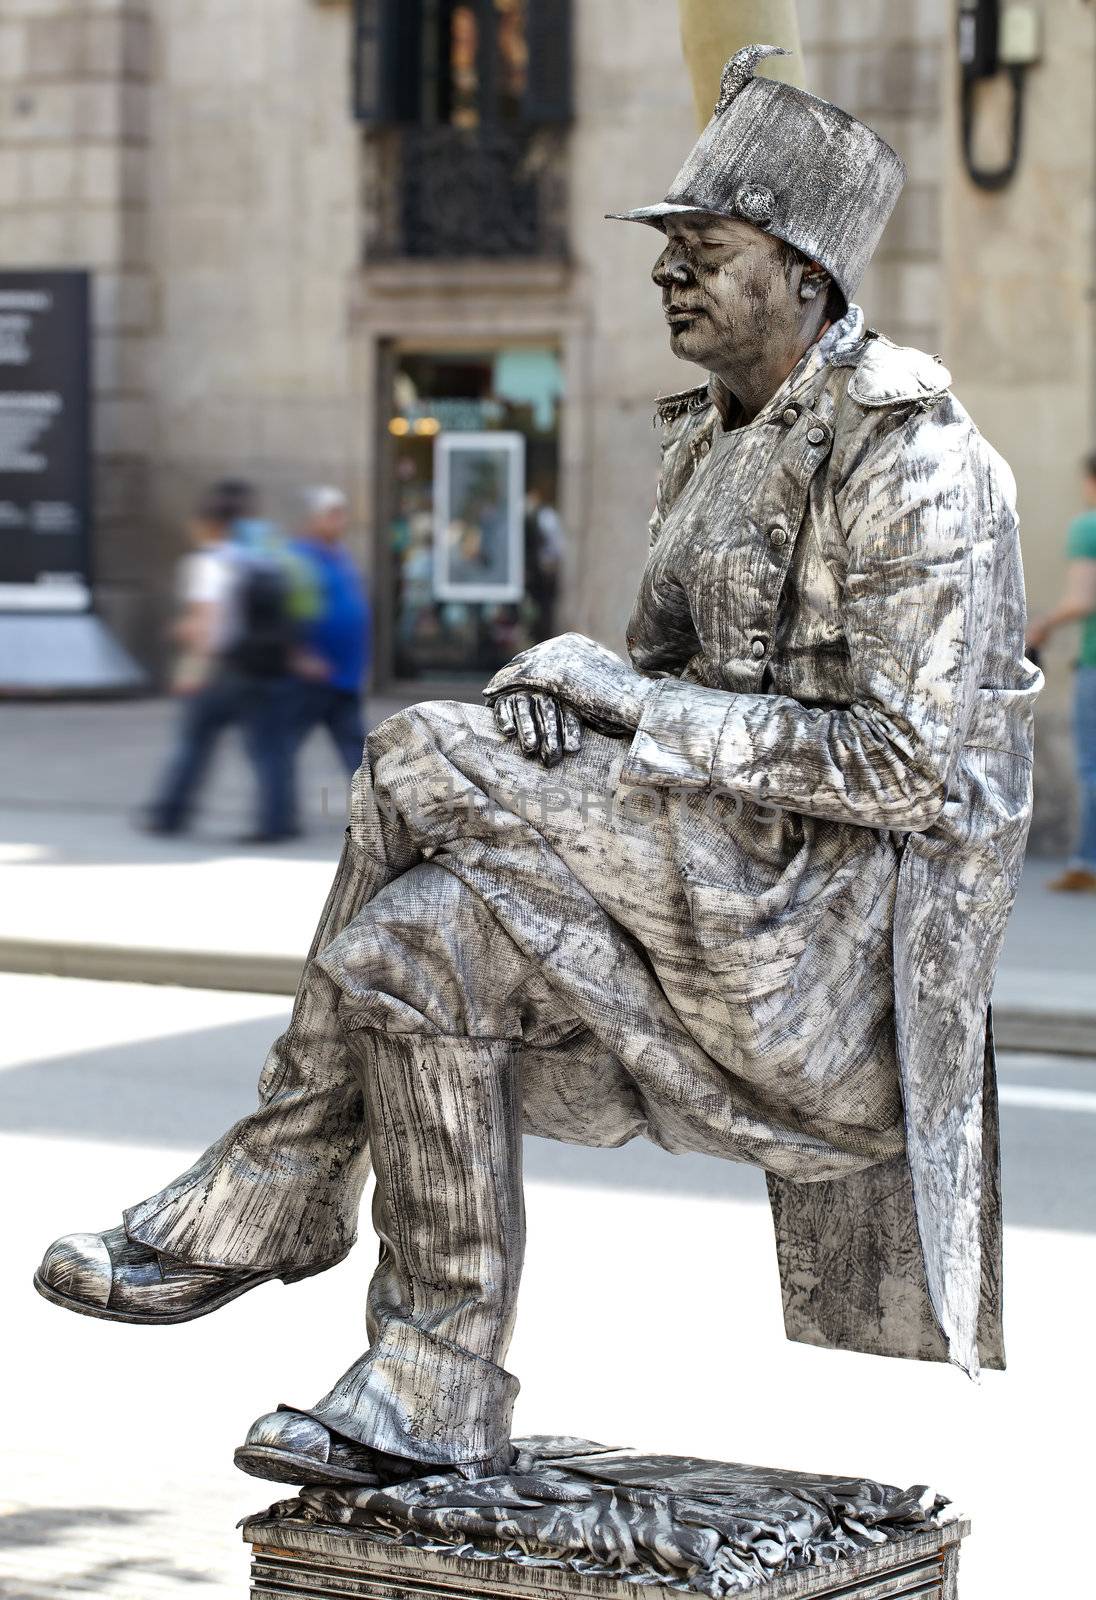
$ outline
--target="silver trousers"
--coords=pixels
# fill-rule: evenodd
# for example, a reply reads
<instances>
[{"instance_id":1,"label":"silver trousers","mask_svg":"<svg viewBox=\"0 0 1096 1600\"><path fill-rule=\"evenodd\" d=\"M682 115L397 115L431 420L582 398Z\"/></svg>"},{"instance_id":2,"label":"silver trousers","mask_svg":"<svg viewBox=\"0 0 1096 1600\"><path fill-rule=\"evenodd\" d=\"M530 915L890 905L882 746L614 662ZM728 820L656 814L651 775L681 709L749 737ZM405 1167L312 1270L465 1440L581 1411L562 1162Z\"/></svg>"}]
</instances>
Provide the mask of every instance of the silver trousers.
<instances>
[{"instance_id":1,"label":"silver trousers","mask_svg":"<svg viewBox=\"0 0 1096 1600\"><path fill-rule=\"evenodd\" d=\"M502 741L485 710L442 704L414 708L374 730L355 784L352 823L286 1032L272 1047L259 1082L259 1105L162 1191L124 1213L129 1237L191 1265L292 1273L323 1270L349 1251L372 1153L382 1256L369 1298L370 1347L313 1412L361 1443L431 1462L469 1462L494 1453L506 1436L516 1383L501 1367L511 1327L523 1239L516 1129L600 1147L647 1135L669 1150L702 1150L816 1182L873 1168L902 1151L897 1083L889 1037L889 942L882 926L849 966L846 1001L857 1022L839 1038L830 1024L833 944L799 961L798 1026L789 1032L774 1001L786 992L788 957L742 929L709 928L704 898L682 881L702 842L724 865L779 876L785 863L732 807L674 812L645 827L605 804L560 809L549 791L561 781ZM618 790L622 745L592 733L566 770L570 786L605 802ZM868 835L853 840L870 868L880 851ZM531 806L515 802L524 783Z\"/></svg>"},{"instance_id":2,"label":"silver trousers","mask_svg":"<svg viewBox=\"0 0 1096 1600\"><path fill-rule=\"evenodd\" d=\"M525 1246L520 1110L515 1051L509 1040L400 1036L359 1029L352 1050L362 1074L376 1177L373 1223L381 1243L380 1263L369 1286L367 1314L369 1349L309 1413L344 1435L390 1453L437 1464L471 1462L496 1453L507 1442L518 1383L502 1366L511 1337Z\"/></svg>"},{"instance_id":3,"label":"silver trousers","mask_svg":"<svg viewBox=\"0 0 1096 1600\"><path fill-rule=\"evenodd\" d=\"M342 1085L281 1087L275 1098L240 1130L236 1147L202 1159L211 1177L195 1189L207 1202L194 1221L194 1249L140 1217L169 1191L126 1214L130 1235L208 1260L212 1244L221 1265L253 1267L281 1248L280 1266L326 1265L341 1252L352 1219L344 1213L347 1189L360 1198L365 1158L358 1153L365 1128L376 1182L372 1217L381 1252L367 1298L368 1349L308 1413L345 1436L386 1452L433 1464L466 1463L493 1455L506 1445L518 1383L502 1366L512 1332L526 1241L521 1169L522 1113L518 1040L537 1055L542 1084L551 1060L565 1070L567 1054L554 1046L574 1035L576 1025L474 893L441 866L423 861L369 900L335 943L338 992L319 965L310 972L289 1033L315 1027L317 1016L338 1016L339 1051L348 1071ZM285 1232L277 1195L285 1168L296 1171L298 1203L326 1160L324 1194L342 1190L334 1230L321 1227L326 1259L313 1227ZM239 1137L248 1138L266 1171L248 1170ZM254 1212L268 1188L269 1226L259 1233ZM223 1203L211 1213L210 1186ZM265 1141L281 1136L276 1154Z\"/></svg>"}]
</instances>

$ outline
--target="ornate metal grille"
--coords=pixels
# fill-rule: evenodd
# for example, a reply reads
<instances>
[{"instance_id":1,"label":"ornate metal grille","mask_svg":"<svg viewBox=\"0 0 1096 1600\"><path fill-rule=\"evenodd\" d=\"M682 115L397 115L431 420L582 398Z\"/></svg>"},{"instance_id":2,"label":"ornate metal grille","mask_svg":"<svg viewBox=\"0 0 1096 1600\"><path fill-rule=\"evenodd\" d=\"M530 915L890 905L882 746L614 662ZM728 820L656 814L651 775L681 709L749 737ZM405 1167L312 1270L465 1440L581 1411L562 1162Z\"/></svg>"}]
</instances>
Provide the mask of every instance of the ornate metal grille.
<instances>
[{"instance_id":1,"label":"ornate metal grille","mask_svg":"<svg viewBox=\"0 0 1096 1600\"><path fill-rule=\"evenodd\" d=\"M563 258L566 254L566 185L562 133L555 129L505 129L498 125L471 129L437 126L394 129L377 142L372 233L366 251L372 259L461 257L526 258Z\"/></svg>"},{"instance_id":2,"label":"ornate metal grille","mask_svg":"<svg viewBox=\"0 0 1096 1600\"><path fill-rule=\"evenodd\" d=\"M367 255L373 258L432 257L558 258L566 254L564 131L571 117L571 0L355 0L355 110L366 128L369 172Z\"/></svg>"}]
</instances>

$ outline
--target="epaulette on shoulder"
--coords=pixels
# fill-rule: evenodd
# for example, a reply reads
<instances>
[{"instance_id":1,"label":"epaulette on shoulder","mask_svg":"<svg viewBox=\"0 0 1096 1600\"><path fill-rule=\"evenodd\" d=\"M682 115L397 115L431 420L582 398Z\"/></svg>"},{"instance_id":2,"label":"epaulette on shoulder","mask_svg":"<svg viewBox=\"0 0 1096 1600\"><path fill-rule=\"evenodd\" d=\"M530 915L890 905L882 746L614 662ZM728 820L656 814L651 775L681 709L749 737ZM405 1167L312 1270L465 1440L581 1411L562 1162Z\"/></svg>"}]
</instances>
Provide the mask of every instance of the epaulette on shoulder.
<instances>
[{"instance_id":1,"label":"epaulette on shoulder","mask_svg":"<svg viewBox=\"0 0 1096 1600\"><path fill-rule=\"evenodd\" d=\"M654 421L655 426L670 424L689 414L701 411L713 404L707 384L659 398L656 402Z\"/></svg>"},{"instance_id":2,"label":"epaulette on shoulder","mask_svg":"<svg viewBox=\"0 0 1096 1600\"><path fill-rule=\"evenodd\" d=\"M848 395L861 406L873 408L912 403L931 403L950 388L952 379L949 371L939 358L911 347L898 346L882 335L874 335L865 339L855 362L856 369L848 387Z\"/></svg>"}]
</instances>

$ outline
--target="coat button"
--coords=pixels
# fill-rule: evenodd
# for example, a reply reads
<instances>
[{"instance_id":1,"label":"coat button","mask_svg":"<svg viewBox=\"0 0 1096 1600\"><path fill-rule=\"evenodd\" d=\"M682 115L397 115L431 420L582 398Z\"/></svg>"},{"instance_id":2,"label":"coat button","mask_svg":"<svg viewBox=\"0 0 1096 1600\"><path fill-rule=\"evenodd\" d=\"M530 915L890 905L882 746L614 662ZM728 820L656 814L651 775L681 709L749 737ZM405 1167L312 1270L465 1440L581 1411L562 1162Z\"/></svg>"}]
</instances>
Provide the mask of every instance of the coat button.
<instances>
[{"instance_id":1,"label":"coat button","mask_svg":"<svg viewBox=\"0 0 1096 1600\"><path fill-rule=\"evenodd\" d=\"M769 529L768 536L770 544L774 547L778 548L783 546L787 541L788 536L785 528L779 525L775 525Z\"/></svg>"},{"instance_id":2,"label":"coat button","mask_svg":"<svg viewBox=\"0 0 1096 1600\"><path fill-rule=\"evenodd\" d=\"M699 441L697 448L700 455L703 456L707 455L710 449L710 441L706 439L703 439Z\"/></svg>"},{"instance_id":3,"label":"coat button","mask_svg":"<svg viewBox=\"0 0 1096 1600\"><path fill-rule=\"evenodd\" d=\"M797 407L790 406L782 412L782 420L786 426L792 426L798 419L799 413Z\"/></svg>"},{"instance_id":4,"label":"coat button","mask_svg":"<svg viewBox=\"0 0 1096 1600\"><path fill-rule=\"evenodd\" d=\"M810 429L807 434L807 440L813 446L820 446L826 441L826 432L822 427L816 426Z\"/></svg>"},{"instance_id":5,"label":"coat button","mask_svg":"<svg viewBox=\"0 0 1096 1600\"><path fill-rule=\"evenodd\" d=\"M754 638L751 644L751 653L754 659L760 660L766 655L766 643L764 639L760 638Z\"/></svg>"}]
</instances>

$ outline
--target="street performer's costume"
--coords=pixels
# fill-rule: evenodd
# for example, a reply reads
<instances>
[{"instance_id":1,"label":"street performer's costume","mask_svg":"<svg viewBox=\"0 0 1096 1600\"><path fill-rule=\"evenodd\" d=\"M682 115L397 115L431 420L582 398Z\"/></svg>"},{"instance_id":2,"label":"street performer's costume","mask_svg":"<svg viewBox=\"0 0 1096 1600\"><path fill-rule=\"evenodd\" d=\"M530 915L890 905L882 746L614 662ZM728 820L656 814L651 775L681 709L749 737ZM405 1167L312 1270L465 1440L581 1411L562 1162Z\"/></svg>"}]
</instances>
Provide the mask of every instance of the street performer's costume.
<instances>
[{"instance_id":1,"label":"street performer's costume","mask_svg":"<svg viewBox=\"0 0 1096 1600\"><path fill-rule=\"evenodd\" d=\"M521 1131L603 1147L644 1135L664 1147L763 1165L769 1177L788 1336L815 1344L913 1358L1002 1366L996 1095L987 1012L998 949L1016 885L1029 817L1035 670L1023 659L1024 599L1012 476L952 395L943 365L874 334L851 299L902 182L899 159L861 123L789 86L752 76L753 51L729 64L720 106L666 201L632 216L659 226L671 212L736 214L822 263L848 304L756 415L739 424L715 382L660 403L664 450L650 554L629 628L628 652L649 693L626 739L594 728L556 770L528 761L486 708L428 702L387 720L368 739L343 855L285 1035L273 1046L260 1082L260 1105L165 1190L125 1212L125 1230L58 1241L38 1274L42 1291L72 1308L144 1322L198 1315L267 1277L320 1272L349 1251L370 1160L382 1259L369 1291L369 1350L316 1405L257 1423L241 1464L272 1476L346 1479L355 1443L409 1463L482 1465L505 1458L517 1382L504 1368L523 1255ZM520 656L487 687L491 700L569 653L629 671L590 642L567 636ZM159 1273L159 1313L141 1313L149 1273Z\"/></svg>"}]
</instances>

